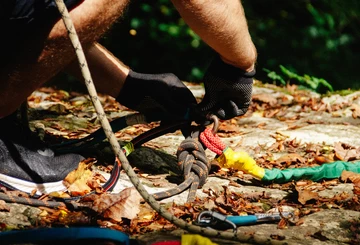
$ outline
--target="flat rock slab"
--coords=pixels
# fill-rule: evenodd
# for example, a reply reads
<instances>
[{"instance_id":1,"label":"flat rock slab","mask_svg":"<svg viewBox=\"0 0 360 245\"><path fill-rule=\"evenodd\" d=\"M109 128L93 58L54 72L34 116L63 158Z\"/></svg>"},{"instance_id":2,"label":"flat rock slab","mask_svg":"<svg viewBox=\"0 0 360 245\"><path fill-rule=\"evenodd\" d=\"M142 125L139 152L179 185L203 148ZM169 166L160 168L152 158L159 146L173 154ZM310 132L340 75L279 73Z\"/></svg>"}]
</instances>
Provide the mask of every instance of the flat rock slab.
<instances>
[{"instance_id":1,"label":"flat rock slab","mask_svg":"<svg viewBox=\"0 0 360 245\"><path fill-rule=\"evenodd\" d=\"M39 216L41 212L42 211L38 208L24 205L20 204L10 203L6 205L8 210L4 210L0 212L0 225L1 223L7 227L7 229L19 229L27 227L31 227L33 225L39 220Z\"/></svg>"},{"instance_id":2,"label":"flat rock slab","mask_svg":"<svg viewBox=\"0 0 360 245\"><path fill-rule=\"evenodd\" d=\"M321 144L332 145L337 142L345 143L356 147L360 146L360 119L355 119L348 108L342 109L340 117L331 112L323 111L319 112L310 110L300 112L302 109L295 105L288 108L288 118L295 114L299 115L296 120L290 122L273 118L267 118L259 113L254 113L250 116L236 119L240 134L229 137L221 136L224 142L235 150L244 150L252 154L256 146L270 146L276 142L274 135L280 134L290 140L295 139L303 144ZM305 216L302 220L302 225L289 226L285 229L279 229L276 224L262 224L237 228L239 232L255 232L258 236L271 237L277 236L282 239L288 244L313 244L317 245L344 244L351 244L354 235L349 231L350 222L360 219L360 212L350 210L330 209L321 211ZM231 191L237 193L259 193L264 192L275 200L281 200L290 194L286 191L247 185L237 186L230 186ZM197 196L201 198L207 197L203 190L223 191L223 187L229 185L229 180L216 177L209 177L205 185L197 191ZM331 198L340 193L347 193L352 196L353 190L353 183L343 183L333 187L329 187L317 193L324 198ZM184 139L180 136L171 136L165 135L153 140L153 144L170 154L174 154L177 150L169 145L169 140L174 141L176 146ZM284 93L265 88L254 88L254 95L266 93L271 95L275 98L285 96ZM341 100L341 102L353 101L359 94L341 97L335 95L336 99L324 98L324 103L328 103ZM178 204L186 203L187 191L177 196L163 200L162 202L174 202ZM144 245L148 241L154 241L154 236L143 235ZM201 87L196 86L192 88L195 95L201 96ZM219 244L239 244L239 243L220 240ZM214 157L213 153L207 152L209 158ZM163 233L163 239L170 235ZM318 98L319 94L312 95ZM160 241L162 235L158 234ZM355 103L359 104L358 98Z\"/></svg>"},{"instance_id":3,"label":"flat rock slab","mask_svg":"<svg viewBox=\"0 0 360 245\"><path fill-rule=\"evenodd\" d=\"M255 99L265 101L269 103L285 101L288 105L287 109L278 117L266 117L262 111L254 111L246 117L232 119L237 128L237 133L229 134L224 133L221 137L224 142L235 150L245 150L251 155L263 153L260 149L268 147L276 142L276 137L280 136L286 139L299 141L303 144L322 144L331 145L340 142L356 147L360 147L360 119L353 113L360 104L359 93L343 96L336 95L322 98L321 103L326 109L317 111L301 107L293 101L300 99L292 96L287 92L271 86L267 88L255 86L253 95ZM353 234L349 229L350 223L357 219L360 223L360 211L346 210L339 207L334 208L328 207L317 212L306 215L295 225L288 225L285 229L280 229L277 224L273 223L239 227L237 232L255 234L269 239L276 237L287 244L306 244L319 245L342 244L352 244ZM150 193L166 190L178 185L168 179L170 173L177 175L182 174L177 171L177 161L175 154L178 146L185 138L178 134L167 134L148 142L145 147L138 149L129 157L130 163L138 168L149 172L151 179L144 175L139 176L146 189ZM288 196L293 194L291 190L283 190L256 185L243 179L236 185L231 185L237 179L228 179L213 175L208 177L206 184L202 188L197 190L197 198L207 198L209 190L220 193L226 188L235 193L264 193L275 202L279 202ZM41 209L9 203L10 211L0 211L0 222L14 228L20 228L30 226L35 223L41 212ZM185 231L178 230L164 233L160 231L147 234L137 237L141 244L150 244L157 240L177 239ZM342 193L353 195L354 184L350 183L342 183L335 186L327 186L317 194L322 198L330 198ZM175 203L182 206L186 201L188 190L178 195L162 200L161 203ZM133 185L123 172L113 192L118 192ZM201 97L204 93L203 87L189 84L190 88L196 97ZM221 240L213 239L220 244L240 244L240 243ZM206 151L207 156L211 159L216 155L212 152ZM311 97L319 99L320 95L313 93ZM100 171L106 178L108 174ZM273 110L281 110L275 106ZM156 150L151 147L156 145Z\"/></svg>"},{"instance_id":4,"label":"flat rock slab","mask_svg":"<svg viewBox=\"0 0 360 245\"><path fill-rule=\"evenodd\" d=\"M237 231L238 233L253 234L264 239L278 237L278 244L299 245L339 245L352 244L354 234L350 232L349 227L350 229L349 221L359 219L360 217L360 213L358 212L346 210L324 210L309 215L303 218L301 225L291 226L281 229L277 228L277 226L272 224L261 224L250 226L239 227ZM151 234L152 235L147 234L137 237L141 244L150 244L157 241L172 240L179 240L184 231L176 230L176 231L164 233L160 232ZM254 243L242 243L214 238L210 239L219 244L225 245L229 244L240 244L245 245ZM277 244L273 243L269 242L269 244Z\"/></svg>"}]
</instances>

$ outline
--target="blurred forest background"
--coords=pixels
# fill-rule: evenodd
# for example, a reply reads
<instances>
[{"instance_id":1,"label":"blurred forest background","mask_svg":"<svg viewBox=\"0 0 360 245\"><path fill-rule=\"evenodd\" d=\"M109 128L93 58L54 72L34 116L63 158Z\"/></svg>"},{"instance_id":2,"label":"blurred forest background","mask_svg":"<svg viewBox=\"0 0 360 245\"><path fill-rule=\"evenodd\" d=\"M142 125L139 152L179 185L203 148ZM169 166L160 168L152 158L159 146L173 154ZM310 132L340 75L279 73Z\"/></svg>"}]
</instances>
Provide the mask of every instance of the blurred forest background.
<instances>
[{"instance_id":1,"label":"blurred forest background","mask_svg":"<svg viewBox=\"0 0 360 245\"><path fill-rule=\"evenodd\" d=\"M242 0L248 22L250 32L258 51L257 72L256 78L264 82L273 83L276 79L278 83L291 81L291 74L323 79L330 83L335 90L348 89L360 89L360 78L357 70L360 64L360 0L354 0ZM201 82L202 77L214 53L183 21L173 6L170 0L149 0L145 1L133 0L126 13L100 41L105 46L124 62L136 71L147 73L158 73L171 72L175 74L182 80L193 82Z\"/></svg>"}]
</instances>

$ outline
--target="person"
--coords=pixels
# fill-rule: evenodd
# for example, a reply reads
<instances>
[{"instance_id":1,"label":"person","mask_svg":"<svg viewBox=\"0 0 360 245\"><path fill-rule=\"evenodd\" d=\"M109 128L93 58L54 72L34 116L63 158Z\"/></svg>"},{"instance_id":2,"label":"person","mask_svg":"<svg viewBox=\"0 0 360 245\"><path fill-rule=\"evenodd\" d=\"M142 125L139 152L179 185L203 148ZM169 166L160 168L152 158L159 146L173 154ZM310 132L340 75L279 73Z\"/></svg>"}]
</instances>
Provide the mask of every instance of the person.
<instances>
[{"instance_id":1,"label":"person","mask_svg":"<svg viewBox=\"0 0 360 245\"><path fill-rule=\"evenodd\" d=\"M198 105L191 92L180 80L177 76L171 73L161 74L146 74L134 71L123 63L103 46L97 42L125 12L129 0L64 0L82 44L97 91L114 97L120 104L144 114L149 121L174 120L182 119L190 109L193 118L212 113L225 120L245 114L250 103L257 53L249 32L243 7L240 1L232 0L172 0L173 5L190 28L200 36L216 53L204 76L205 96ZM56 190L66 175L75 168L83 158L77 154L68 154L56 155L50 150L26 140L24 135L17 137L12 122L14 113L31 93L60 72L66 72L82 80L79 66L72 46L58 10L53 0L1 0L0 5L0 26L2 30L0 65L0 161L0 183L10 188L30 192L34 189L46 193Z\"/></svg>"}]
</instances>

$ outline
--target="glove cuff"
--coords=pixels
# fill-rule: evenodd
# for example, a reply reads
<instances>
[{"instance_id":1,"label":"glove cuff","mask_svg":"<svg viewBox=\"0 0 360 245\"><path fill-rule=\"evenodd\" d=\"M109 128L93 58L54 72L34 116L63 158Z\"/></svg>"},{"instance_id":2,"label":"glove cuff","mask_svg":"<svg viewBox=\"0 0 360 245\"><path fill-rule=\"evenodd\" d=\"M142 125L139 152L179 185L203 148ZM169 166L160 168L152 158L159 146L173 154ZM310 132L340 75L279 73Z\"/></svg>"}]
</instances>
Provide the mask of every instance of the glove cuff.
<instances>
[{"instance_id":1,"label":"glove cuff","mask_svg":"<svg viewBox=\"0 0 360 245\"><path fill-rule=\"evenodd\" d=\"M228 64L223 61L219 55L217 55L212 61L209 66L207 70L208 70L208 74L205 75L210 75L216 77L221 77L222 79L223 80L232 81L240 83L251 83L253 82L249 79L241 79L244 78L252 78L256 75L256 70L254 68L254 70L250 72L246 72L232 65Z\"/></svg>"},{"instance_id":2,"label":"glove cuff","mask_svg":"<svg viewBox=\"0 0 360 245\"><path fill-rule=\"evenodd\" d=\"M134 91L137 91L137 93L142 93L142 89L141 88L143 84L139 85L143 80L143 74L138 73L131 70L130 70L122 88L121 89L119 94L116 99L119 103L131 109L136 110L137 104L140 101L133 100L134 95Z\"/></svg>"}]
</instances>

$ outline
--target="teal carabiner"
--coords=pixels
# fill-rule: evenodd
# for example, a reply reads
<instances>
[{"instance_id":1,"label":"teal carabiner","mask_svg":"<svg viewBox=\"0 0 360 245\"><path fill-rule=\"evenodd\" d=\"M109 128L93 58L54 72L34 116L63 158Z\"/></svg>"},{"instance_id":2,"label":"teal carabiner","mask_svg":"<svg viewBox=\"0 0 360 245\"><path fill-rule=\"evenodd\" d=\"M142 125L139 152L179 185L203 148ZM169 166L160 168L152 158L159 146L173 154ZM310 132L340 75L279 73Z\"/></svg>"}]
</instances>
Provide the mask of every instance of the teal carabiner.
<instances>
[{"instance_id":1,"label":"teal carabiner","mask_svg":"<svg viewBox=\"0 0 360 245\"><path fill-rule=\"evenodd\" d=\"M202 211L198 216L196 221L194 223L197 225L202 226L219 229L231 229L231 228L235 231L238 226L251 225L264 222L279 221L283 218L292 218L294 213L290 212L262 213L252 214L254 215L234 216L228 216L218 213L214 211Z\"/></svg>"}]
</instances>

